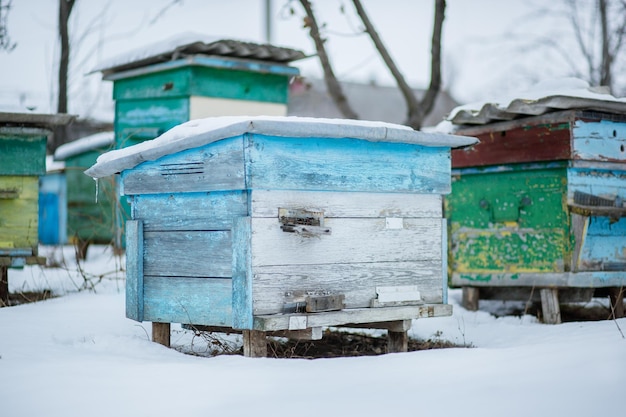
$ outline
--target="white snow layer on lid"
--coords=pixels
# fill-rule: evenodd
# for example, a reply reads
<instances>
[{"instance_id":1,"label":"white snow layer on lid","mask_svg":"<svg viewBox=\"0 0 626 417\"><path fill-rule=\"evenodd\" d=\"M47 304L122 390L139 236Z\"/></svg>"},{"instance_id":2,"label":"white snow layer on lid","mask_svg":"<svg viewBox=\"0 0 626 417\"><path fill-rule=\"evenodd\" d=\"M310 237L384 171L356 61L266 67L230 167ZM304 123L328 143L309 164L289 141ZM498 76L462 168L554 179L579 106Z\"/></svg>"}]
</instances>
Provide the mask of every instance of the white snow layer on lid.
<instances>
[{"instance_id":1,"label":"white snow layer on lid","mask_svg":"<svg viewBox=\"0 0 626 417\"><path fill-rule=\"evenodd\" d=\"M157 138L129 147L109 152L100 156L92 167L84 172L94 178L108 176L136 166L143 162L155 160L163 156L198 147L227 138L241 135L245 133L255 133L273 136L296 137L350 138L378 142L408 143L434 147L461 147L471 145L477 142L476 138L461 136L455 136L438 133L426 133L414 130L410 127L382 122L340 119L331 119L289 116L285 117L257 116L224 116L193 120L174 127Z\"/></svg>"},{"instance_id":2,"label":"white snow layer on lid","mask_svg":"<svg viewBox=\"0 0 626 417\"><path fill-rule=\"evenodd\" d=\"M112 145L114 141L114 132L108 131L95 134L81 138L58 147L54 154L54 159L58 161L63 161L72 156L101 147L106 147Z\"/></svg>"},{"instance_id":3,"label":"white snow layer on lid","mask_svg":"<svg viewBox=\"0 0 626 417\"><path fill-rule=\"evenodd\" d=\"M476 102L459 106L452 110L448 117L437 126L436 130L443 133L449 133L455 131L456 125L471 124L485 124L496 121L509 120L525 115L530 116L544 114L552 111L572 109L586 109L602 111L615 111L626 114L626 98L617 98L611 95L605 87L590 87L588 82L575 78L562 78L543 81L525 91L491 100Z\"/></svg>"}]
</instances>

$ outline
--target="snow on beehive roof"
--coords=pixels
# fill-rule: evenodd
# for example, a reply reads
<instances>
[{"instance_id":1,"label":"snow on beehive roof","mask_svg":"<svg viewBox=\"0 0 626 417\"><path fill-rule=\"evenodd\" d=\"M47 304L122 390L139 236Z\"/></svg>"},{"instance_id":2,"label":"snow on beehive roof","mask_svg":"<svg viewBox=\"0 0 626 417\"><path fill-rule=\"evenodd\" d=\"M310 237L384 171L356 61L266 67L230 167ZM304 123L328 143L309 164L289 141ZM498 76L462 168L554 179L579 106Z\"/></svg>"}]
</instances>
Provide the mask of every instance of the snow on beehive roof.
<instances>
[{"instance_id":1,"label":"snow on beehive roof","mask_svg":"<svg viewBox=\"0 0 626 417\"><path fill-rule=\"evenodd\" d=\"M451 132L463 125L482 125L502 121L506 121L529 116L536 116L551 112L562 110L581 109L626 114L626 98L617 98L611 95L605 87L590 87L588 82L574 78L564 78L562 79L550 80L539 83L529 90L492 100L472 103L456 107L445 120L438 125L437 131L444 132Z\"/></svg>"},{"instance_id":2,"label":"snow on beehive roof","mask_svg":"<svg viewBox=\"0 0 626 417\"><path fill-rule=\"evenodd\" d=\"M261 44L249 41L222 38L191 32L185 32L139 48L115 56L101 63L92 72L102 71L105 76L109 74L182 58L183 56L199 54L239 58L280 63L287 63L304 58L305 54L301 51L289 48L267 44Z\"/></svg>"},{"instance_id":3,"label":"snow on beehive roof","mask_svg":"<svg viewBox=\"0 0 626 417\"><path fill-rule=\"evenodd\" d=\"M63 161L72 156L88 151L99 148L112 146L114 142L114 132L110 131L106 131L90 135L65 144L58 147L54 154L54 160L59 161Z\"/></svg>"},{"instance_id":4,"label":"snow on beehive roof","mask_svg":"<svg viewBox=\"0 0 626 417\"><path fill-rule=\"evenodd\" d=\"M155 160L161 157L188 149L195 148L227 138L241 135L245 133L255 133L274 136L295 137L350 138L378 142L408 143L434 147L459 147L471 145L477 142L476 138L435 133L426 133L414 130L406 126L380 122L340 119L309 118L305 117L237 116L224 116L193 120L174 127L157 138L129 147L105 153L98 158L96 164L84 172L88 175L95 178L108 176L134 167L143 162Z\"/></svg>"}]
</instances>

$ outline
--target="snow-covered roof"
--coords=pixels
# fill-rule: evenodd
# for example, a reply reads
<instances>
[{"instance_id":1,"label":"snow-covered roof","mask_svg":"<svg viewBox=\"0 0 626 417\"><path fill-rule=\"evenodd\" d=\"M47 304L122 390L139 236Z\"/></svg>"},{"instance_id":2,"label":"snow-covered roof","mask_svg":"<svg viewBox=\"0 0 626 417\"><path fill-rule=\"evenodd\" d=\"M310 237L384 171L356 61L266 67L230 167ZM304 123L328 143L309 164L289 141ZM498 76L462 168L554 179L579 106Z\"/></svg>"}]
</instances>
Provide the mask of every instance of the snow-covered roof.
<instances>
[{"instance_id":1,"label":"snow-covered roof","mask_svg":"<svg viewBox=\"0 0 626 417\"><path fill-rule=\"evenodd\" d=\"M472 103L456 107L444 121L438 125L437 130L441 132L452 132L460 125L480 125L516 119L527 116L535 116L559 110L581 109L626 114L626 98L617 98L613 96L603 87L590 87L588 82L573 77L540 82L529 90L497 99Z\"/></svg>"},{"instance_id":2,"label":"snow-covered roof","mask_svg":"<svg viewBox=\"0 0 626 417\"><path fill-rule=\"evenodd\" d=\"M58 161L63 161L70 157L87 151L112 145L114 141L114 132L110 131L102 132L87 136L65 144L58 147L54 154L54 159Z\"/></svg>"},{"instance_id":3,"label":"snow-covered roof","mask_svg":"<svg viewBox=\"0 0 626 417\"><path fill-rule=\"evenodd\" d=\"M48 174L57 173L63 171L65 168L65 163L61 161L55 161L52 155L48 155L47 154L45 164L46 162L46 171Z\"/></svg>"},{"instance_id":4,"label":"snow-covered roof","mask_svg":"<svg viewBox=\"0 0 626 417\"><path fill-rule=\"evenodd\" d=\"M130 147L109 152L100 156L95 165L84 172L88 175L97 178L108 176L136 166L143 162L154 160L166 155L201 146L227 138L241 135L245 133L255 133L274 136L297 137L354 138L375 142L409 143L435 147L459 147L471 145L477 142L476 138L435 133L426 133L414 130L406 126L387 123L355 120L296 117L244 116L224 116L193 120L177 126L153 140L144 142Z\"/></svg>"},{"instance_id":5,"label":"snow-covered roof","mask_svg":"<svg viewBox=\"0 0 626 417\"><path fill-rule=\"evenodd\" d=\"M242 58L279 63L285 63L304 58L305 54L301 51L284 47L266 44L261 44L249 41L222 38L191 32L186 32L164 39L153 44L147 45L141 47L113 57L100 63L92 72L101 71L105 75L158 63L179 59L185 56L196 54Z\"/></svg>"}]
</instances>

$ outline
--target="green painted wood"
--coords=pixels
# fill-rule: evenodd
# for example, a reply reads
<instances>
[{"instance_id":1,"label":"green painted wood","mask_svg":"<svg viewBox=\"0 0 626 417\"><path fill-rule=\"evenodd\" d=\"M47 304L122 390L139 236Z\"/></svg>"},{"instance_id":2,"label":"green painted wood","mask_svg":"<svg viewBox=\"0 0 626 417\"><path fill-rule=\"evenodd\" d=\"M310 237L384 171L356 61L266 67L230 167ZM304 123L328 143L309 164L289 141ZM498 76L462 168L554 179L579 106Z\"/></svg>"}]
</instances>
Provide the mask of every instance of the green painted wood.
<instances>
[{"instance_id":1,"label":"green painted wood","mask_svg":"<svg viewBox=\"0 0 626 417\"><path fill-rule=\"evenodd\" d=\"M177 277L162 277L144 276L144 320L154 322L192 324L211 326L223 326L232 327L232 295L231 280L215 278L208 279Z\"/></svg>"},{"instance_id":2,"label":"green painted wood","mask_svg":"<svg viewBox=\"0 0 626 417\"><path fill-rule=\"evenodd\" d=\"M253 299L252 291L254 278L252 271L252 249L251 245L252 233L251 217L240 217L234 219L232 233L232 310L233 314L232 323L232 328L253 330Z\"/></svg>"},{"instance_id":3,"label":"green painted wood","mask_svg":"<svg viewBox=\"0 0 626 417\"><path fill-rule=\"evenodd\" d=\"M45 159L46 153L47 131L39 129L15 128L0 128L0 175L45 175Z\"/></svg>"},{"instance_id":4,"label":"green painted wood","mask_svg":"<svg viewBox=\"0 0 626 417\"><path fill-rule=\"evenodd\" d=\"M278 103L287 104L289 76L285 75L196 66L191 66L164 70L160 72L150 73L130 78L114 81L114 100L128 100L183 97L198 96Z\"/></svg>"},{"instance_id":5,"label":"green painted wood","mask_svg":"<svg viewBox=\"0 0 626 417\"><path fill-rule=\"evenodd\" d=\"M126 247L126 317L138 321L144 321L144 270L143 245L144 241L143 236L143 226L141 221L131 220L126 223L126 235L128 240Z\"/></svg>"},{"instance_id":6,"label":"green painted wood","mask_svg":"<svg viewBox=\"0 0 626 417\"><path fill-rule=\"evenodd\" d=\"M571 248L569 233L569 219L566 203L566 168L556 168L466 175L454 178L452 184L452 194L446 198L445 211L449 226L450 244L449 260L452 271L459 273L477 273L489 277L491 272L562 272L569 263Z\"/></svg>"},{"instance_id":7,"label":"green painted wood","mask_svg":"<svg viewBox=\"0 0 626 417\"><path fill-rule=\"evenodd\" d=\"M37 253L38 239L38 218L39 214L38 205L39 192L38 177L34 176L0 176L0 249L9 249L26 248L31 255Z\"/></svg>"}]
</instances>

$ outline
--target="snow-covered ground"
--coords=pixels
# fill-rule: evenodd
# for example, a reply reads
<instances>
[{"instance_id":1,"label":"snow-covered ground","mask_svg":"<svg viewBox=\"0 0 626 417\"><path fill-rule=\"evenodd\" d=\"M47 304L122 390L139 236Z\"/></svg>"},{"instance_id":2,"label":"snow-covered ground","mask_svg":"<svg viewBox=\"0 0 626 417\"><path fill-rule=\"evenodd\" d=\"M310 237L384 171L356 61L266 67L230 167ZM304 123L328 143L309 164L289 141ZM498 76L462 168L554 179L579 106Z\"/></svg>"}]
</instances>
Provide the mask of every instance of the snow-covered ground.
<instances>
[{"instance_id":1,"label":"snow-covered ground","mask_svg":"<svg viewBox=\"0 0 626 417\"><path fill-rule=\"evenodd\" d=\"M439 338L474 347L445 349L362 357L308 360L189 355L180 351L207 352L210 343L173 325L172 349L149 342L150 323L137 323L124 317L124 257L115 257L107 246L90 247L88 259L78 269L71 247L42 247L41 254L57 260L58 268L29 267L8 272L11 292L50 289L60 297L41 302L0 309L0 416L94 417L157 416L331 416L617 416L625 414L626 364L626 319L591 322L572 322L554 326L542 325L532 315L497 317L489 312L501 307L492 303L479 312L468 312L459 306L460 291L450 291L450 302L454 304L454 316L415 321L410 336L422 339ZM237 337L226 341L237 344Z\"/></svg>"}]
</instances>

